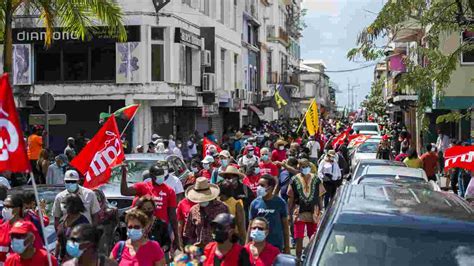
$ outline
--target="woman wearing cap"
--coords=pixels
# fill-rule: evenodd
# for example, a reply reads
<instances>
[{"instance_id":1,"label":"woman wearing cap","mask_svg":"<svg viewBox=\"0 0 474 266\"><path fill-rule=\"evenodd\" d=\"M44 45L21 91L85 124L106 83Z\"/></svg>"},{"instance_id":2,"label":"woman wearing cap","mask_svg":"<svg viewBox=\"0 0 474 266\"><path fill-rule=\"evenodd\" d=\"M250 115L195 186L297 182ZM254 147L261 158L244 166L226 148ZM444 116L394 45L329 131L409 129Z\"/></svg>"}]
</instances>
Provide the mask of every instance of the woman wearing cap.
<instances>
[{"instance_id":1,"label":"woman wearing cap","mask_svg":"<svg viewBox=\"0 0 474 266\"><path fill-rule=\"evenodd\" d=\"M249 187L256 196L257 185L258 187L258 182L261 176L259 164L258 163L254 163L246 166L245 169L246 175L243 180L243 184Z\"/></svg>"},{"instance_id":2,"label":"woman wearing cap","mask_svg":"<svg viewBox=\"0 0 474 266\"><path fill-rule=\"evenodd\" d=\"M208 221L212 220L219 214L224 213L228 213L228 207L223 203L215 199L219 196L220 190L218 186L214 184L210 184L208 179L204 177L199 177L194 185L194 186L188 188L185 194L187 199L197 204L191 208L184 227L183 238L188 242L185 244L195 245L201 247L203 247L212 241L211 228Z\"/></svg>"},{"instance_id":3,"label":"woman wearing cap","mask_svg":"<svg viewBox=\"0 0 474 266\"><path fill-rule=\"evenodd\" d=\"M251 164L255 163L259 163L259 159L255 154L255 149L253 145L247 145L246 147L247 151L248 151L246 155L243 156L239 159L238 164L241 167L245 167Z\"/></svg>"},{"instance_id":4,"label":"woman wearing cap","mask_svg":"<svg viewBox=\"0 0 474 266\"><path fill-rule=\"evenodd\" d=\"M335 194L337 189L342 183L342 173L340 168L338 164L335 160L336 154L334 150L329 150L325 157L320 163L318 169L318 176L323 182L324 187L326 191L324 198L324 207L327 208L330 201Z\"/></svg>"},{"instance_id":5,"label":"woman wearing cap","mask_svg":"<svg viewBox=\"0 0 474 266\"><path fill-rule=\"evenodd\" d=\"M125 219L127 226L127 233L128 239L125 241L121 241L117 243L110 254L110 258L118 262L120 266L138 265L143 266L150 266L165 265L165 255L159 243L148 239L145 232L149 224L149 220L146 214L141 211L136 209L133 209L127 212Z\"/></svg>"},{"instance_id":6,"label":"woman wearing cap","mask_svg":"<svg viewBox=\"0 0 474 266\"><path fill-rule=\"evenodd\" d=\"M274 162L282 162L287 159L287 156L285 147L288 143L285 141L281 139L280 139L276 141L274 145L275 149L272 153L271 160Z\"/></svg>"},{"instance_id":7,"label":"woman wearing cap","mask_svg":"<svg viewBox=\"0 0 474 266\"><path fill-rule=\"evenodd\" d=\"M227 266L244 266L251 265L249 255L246 249L237 243L239 238L235 234L235 218L231 215L226 213L217 215L211 222L212 233L212 237L214 241L205 246L204 253L206 259L203 264L205 266L212 266L216 265Z\"/></svg>"},{"instance_id":8,"label":"woman wearing cap","mask_svg":"<svg viewBox=\"0 0 474 266\"><path fill-rule=\"evenodd\" d=\"M201 161L202 165L202 169L199 173L198 176L201 177L206 177L209 181L211 178L211 177L213 170L212 164L214 163L214 159L212 156L208 155Z\"/></svg>"},{"instance_id":9,"label":"woman wearing cap","mask_svg":"<svg viewBox=\"0 0 474 266\"><path fill-rule=\"evenodd\" d=\"M80 214L85 211L85 208L81 198L75 194L71 194L67 196L62 204L62 208L64 208L65 216L61 219L57 229L57 235L56 254L59 261L65 261L70 259L66 251L67 240L70 236L72 230L76 225L83 224L89 224L88 219L84 215Z\"/></svg>"},{"instance_id":10,"label":"woman wearing cap","mask_svg":"<svg viewBox=\"0 0 474 266\"><path fill-rule=\"evenodd\" d=\"M245 245L245 249L246 249L250 256L250 261L251 265L260 266L272 266L276 258L280 254L280 250L266 241L266 237L268 236L269 232L269 222L263 217L256 217L252 222L250 226L250 235L251 241Z\"/></svg>"},{"instance_id":11,"label":"woman wearing cap","mask_svg":"<svg viewBox=\"0 0 474 266\"><path fill-rule=\"evenodd\" d=\"M294 237L296 241L296 254L297 258L301 258L303 247L303 240L305 236L305 228L309 239L316 231L317 225L322 207L321 197L324 193L320 187L321 183L320 179L311 173L310 161L306 159L301 159L299 162L300 173L294 177L292 182L288 189L288 205L289 213L293 215L294 229Z\"/></svg>"},{"instance_id":12,"label":"woman wearing cap","mask_svg":"<svg viewBox=\"0 0 474 266\"><path fill-rule=\"evenodd\" d=\"M233 193L232 184L230 180L225 180L219 183L220 192L219 200L227 205L230 214L234 216L236 220L236 231L241 241L245 241L246 235L245 222L246 224L244 208L242 200L237 200L233 197Z\"/></svg>"}]
</instances>

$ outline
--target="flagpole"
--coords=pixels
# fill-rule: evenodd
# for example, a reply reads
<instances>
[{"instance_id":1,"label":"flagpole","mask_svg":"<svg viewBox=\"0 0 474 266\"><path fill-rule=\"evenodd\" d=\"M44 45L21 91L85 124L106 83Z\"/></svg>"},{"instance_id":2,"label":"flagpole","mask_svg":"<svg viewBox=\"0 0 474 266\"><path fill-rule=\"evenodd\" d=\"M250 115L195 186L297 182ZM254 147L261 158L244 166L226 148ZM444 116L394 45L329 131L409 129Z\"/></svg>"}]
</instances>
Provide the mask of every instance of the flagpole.
<instances>
[{"instance_id":1,"label":"flagpole","mask_svg":"<svg viewBox=\"0 0 474 266\"><path fill-rule=\"evenodd\" d=\"M39 217L42 233L45 243L45 248L47 252L47 254L48 262L49 266L52 266L52 261L51 254L48 249L48 240L46 236L45 226L44 224L43 211L42 213L40 202L37 188L36 183L34 176L32 172L30 172L30 179L32 180L33 190L34 188L35 199L38 210Z\"/></svg>"},{"instance_id":2,"label":"flagpole","mask_svg":"<svg viewBox=\"0 0 474 266\"><path fill-rule=\"evenodd\" d=\"M299 126L296 132L297 135L299 131L304 122L307 115L311 106L314 103L312 102L316 100L314 98L310 103L310 104L307 109L304 116L301 121Z\"/></svg>"},{"instance_id":3,"label":"flagpole","mask_svg":"<svg viewBox=\"0 0 474 266\"><path fill-rule=\"evenodd\" d=\"M127 123L125 127L121 133L120 137L121 136L122 137L125 132L128 128L130 124L131 123L138 112L138 110L136 110L131 118ZM113 115L115 115L114 113Z\"/></svg>"}]
</instances>

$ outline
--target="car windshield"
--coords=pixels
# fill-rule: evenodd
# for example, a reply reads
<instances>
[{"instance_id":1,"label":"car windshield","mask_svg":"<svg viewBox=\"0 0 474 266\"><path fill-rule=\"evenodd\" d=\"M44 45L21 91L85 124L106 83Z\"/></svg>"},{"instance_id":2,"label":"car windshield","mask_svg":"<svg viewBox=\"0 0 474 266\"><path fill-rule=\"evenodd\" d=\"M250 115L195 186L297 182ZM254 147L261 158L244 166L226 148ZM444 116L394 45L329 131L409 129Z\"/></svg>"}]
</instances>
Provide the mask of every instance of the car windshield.
<instances>
[{"instance_id":1,"label":"car windshield","mask_svg":"<svg viewBox=\"0 0 474 266\"><path fill-rule=\"evenodd\" d=\"M377 152L378 144L377 142L366 142L362 144L358 147L357 153L375 153Z\"/></svg>"},{"instance_id":2,"label":"car windshield","mask_svg":"<svg viewBox=\"0 0 474 266\"><path fill-rule=\"evenodd\" d=\"M378 132L378 126L376 125L354 125L353 127L354 131L358 132L367 131L373 131Z\"/></svg>"},{"instance_id":3,"label":"car windshield","mask_svg":"<svg viewBox=\"0 0 474 266\"><path fill-rule=\"evenodd\" d=\"M155 164L157 162L153 160L128 160L127 162L128 168L127 177L127 181L130 183L135 183L143 181L142 174L145 170L149 170L151 166ZM121 177L121 167L119 166L120 167L115 167L112 171L112 175L110 181L110 182L115 183L120 183Z\"/></svg>"},{"instance_id":4,"label":"car windshield","mask_svg":"<svg viewBox=\"0 0 474 266\"><path fill-rule=\"evenodd\" d=\"M468 261L472 262L474 254L474 234L465 232L459 233L452 232L448 233L443 233L436 231L400 228L396 228L367 225L335 225L335 226L324 248L319 265L369 265L373 266L382 265L393 266L406 265L470 265Z\"/></svg>"}]
</instances>

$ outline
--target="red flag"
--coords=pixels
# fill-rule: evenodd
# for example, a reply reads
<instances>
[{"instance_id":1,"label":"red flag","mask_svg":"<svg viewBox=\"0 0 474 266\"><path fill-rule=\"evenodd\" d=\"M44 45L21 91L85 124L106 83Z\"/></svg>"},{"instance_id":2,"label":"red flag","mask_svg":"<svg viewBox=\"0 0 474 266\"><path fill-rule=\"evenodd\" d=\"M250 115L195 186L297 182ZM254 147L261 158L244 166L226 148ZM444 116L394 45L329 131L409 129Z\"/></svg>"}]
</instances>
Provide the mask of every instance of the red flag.
<instances>
[{"instance_id":1,"label":"red flag","mask_svg":"<svg viewBox=\"0 0 474 266\"><path fill-rule=\"evenodd\" d=\"M115 116L111 116L104 124L100 130L75 158L73 159L71 163L79 172L85 176L84 187L91 188L95 188L103 184L107 183L110 178L112 168L122 163L125 158L120 136L116 122Z\"/></svg>"},{"instance_id":2,"label":"red flag","mask_svg":"<svg viewBox=\"0 0 474 266\"><path fill-rule=\"evenodd\" d=\"M444 155L445 161L444 169L447 170L451 168L461 168L467 170L474 171L474 146L454 146L446 150Z\"/></svg>"},{"instance_id":3,"label":"red flag","mask_svg":"<svg viewBox=\"0 0 474 266\"><path fill-rule=\"evenodd\" d=\"M337 148L336 147L343 144L345 139L350 135L351 127L348 127L345 131L336 137L336 139L334 139L332 144L333 148Z\"/></svg>"},{"instance_id":4,"label":"red flag","mask_svg":"<svg viewBox=\"0 0 474 266\"><path fill-rule=\"evenodd\" d=\"M3 74L0 79L0 172L5 171L9 171L18 173L31 171L30 163L27 154L24 139L14 101L12 91L9 82L8 74Z\"/></svg>"},{"instance_id":5,"label":"red flag","mask_svg":"<svg viewBox=\"0 0 474 266\"><path fill-rule=\"evenodd\" d=\"M368 139L371 137L369 135L355 134L354 135L350 135L348 138L350 142L349 143L348 147L357 147L363 143Z\"/></svg>"},{"instance_id":6,"label":"red flag","mask_svg":"<svg viewBox=\"0 0 474 266\"><path fill-rule=\"evenodd\" d=\"M204 136L203 143L203 156L204 158L207 154L205 153L208 151L209 147L213 145L214 146L216 147L217 152L221 152L222 150L219 145L218 145L214 142L205 137Z\"/></svg>"}]
</instances>

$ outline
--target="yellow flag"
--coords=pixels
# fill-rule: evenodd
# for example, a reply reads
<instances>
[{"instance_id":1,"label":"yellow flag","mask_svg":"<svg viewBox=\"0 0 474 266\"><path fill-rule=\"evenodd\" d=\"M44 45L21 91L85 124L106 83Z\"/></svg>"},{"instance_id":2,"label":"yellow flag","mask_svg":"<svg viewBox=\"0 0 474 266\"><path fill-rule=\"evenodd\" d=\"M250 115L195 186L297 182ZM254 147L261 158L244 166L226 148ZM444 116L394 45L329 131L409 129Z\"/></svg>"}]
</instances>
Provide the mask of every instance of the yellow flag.
<instances>
[{"instance_id":1,"label":"yellow flag","mask_svg":"<svg viewBox=\"0 0 474 266\"><path fill-rule=\"evenodd\" d=\"M306 114L306 126L309 134L311 135L315 135L319 128L319 120L318 107L315 99L314 98L310 105Z\"/></svg>"}]
</instances>

